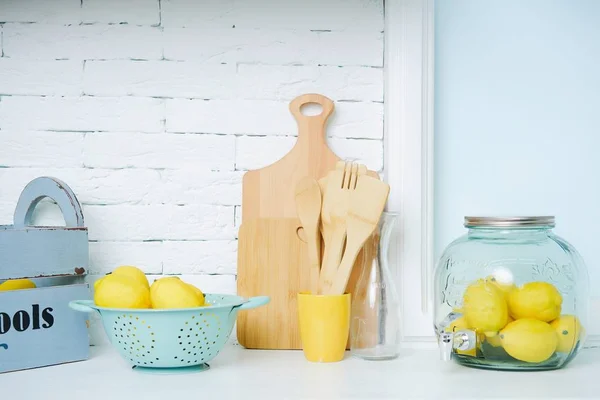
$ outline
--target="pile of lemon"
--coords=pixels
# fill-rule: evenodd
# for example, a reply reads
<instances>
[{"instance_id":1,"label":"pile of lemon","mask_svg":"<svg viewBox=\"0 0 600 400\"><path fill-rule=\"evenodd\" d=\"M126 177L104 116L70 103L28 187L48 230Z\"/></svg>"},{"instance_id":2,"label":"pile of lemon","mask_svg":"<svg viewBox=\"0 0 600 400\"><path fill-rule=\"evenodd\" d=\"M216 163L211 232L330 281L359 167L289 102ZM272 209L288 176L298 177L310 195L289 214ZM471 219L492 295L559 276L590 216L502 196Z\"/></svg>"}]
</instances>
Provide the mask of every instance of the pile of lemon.
<instances>
[{"instance_id":1,"label":"pile of lemon","mask_svg":"<svg viewBox=\"0 0 600 400\"><path fill-rule=\"evenodd\" d=\"M477 280L467 287L463 295L463 307L459 310L463 315L446 328L448 332L461 329L474 329L478 335L478 345L485 342L494 347L502 347L506 353L515 359L531 363L539 363L548 360L555 352L570 353L583 335L583 328L579 320L575 315L561 314L563 298L556 287L546 282L530 282L518 287L513 284L502 284L492 277ZM475 356L477 348L459 353Z\"/></svg>"},{"instance_id":2,"label":"pile of lemon","mask_svg":"<svg viewBox=\"0 0 600 400\"><path fill-rule=\"evenodd\" d=\"M32 289L37 287L35 283L29 279L10 279L0 284L0 291L8 291L19 290Z\"/></svg>"},{"instance_id":3,"label":"pile of lemon","mask_svg":"<svg viewBox=\"0 0 600 400\"><path fill-rule=\"evenodd\" d=\"M97 306L109 308L156 309L167 309L200 307L208 305L205 300L205 296L201 290L177 277L165 277L157 279L150 285L146 276L142 270L133 266L118 266L111 273L94 282L94 302Z\"/></svg>"}]
</instances>

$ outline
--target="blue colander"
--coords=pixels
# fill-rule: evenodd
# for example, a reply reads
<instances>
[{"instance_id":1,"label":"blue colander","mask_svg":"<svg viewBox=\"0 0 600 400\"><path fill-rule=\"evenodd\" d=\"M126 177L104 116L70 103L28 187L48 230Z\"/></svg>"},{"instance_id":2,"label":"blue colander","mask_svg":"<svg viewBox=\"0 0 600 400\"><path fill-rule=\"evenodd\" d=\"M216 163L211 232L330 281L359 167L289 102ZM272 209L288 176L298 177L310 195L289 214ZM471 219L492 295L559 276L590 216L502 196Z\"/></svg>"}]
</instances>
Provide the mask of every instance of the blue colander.
<instances>
[{"instance_id":1,"label":"blue colander","mask_svg":"<svg viewBox=\"0 0 600 400\"><path fill-rule=\"evenodd\" d=\"M134 369L150 372L161 373L186 372L204 370L208 368L208 362L214 358L226 343L232 331L238 311L255 308L267 304L270 299L266 296L253 297L248 299L233 295L205 294L206 302L211 305L202 307L178 309L124 309L97 307L92 300L78 300L68 303L72 309L83 312L98 312L101 318L106 333L111 343L125 360L132 364Z\"/></svg>"}]
</instances>

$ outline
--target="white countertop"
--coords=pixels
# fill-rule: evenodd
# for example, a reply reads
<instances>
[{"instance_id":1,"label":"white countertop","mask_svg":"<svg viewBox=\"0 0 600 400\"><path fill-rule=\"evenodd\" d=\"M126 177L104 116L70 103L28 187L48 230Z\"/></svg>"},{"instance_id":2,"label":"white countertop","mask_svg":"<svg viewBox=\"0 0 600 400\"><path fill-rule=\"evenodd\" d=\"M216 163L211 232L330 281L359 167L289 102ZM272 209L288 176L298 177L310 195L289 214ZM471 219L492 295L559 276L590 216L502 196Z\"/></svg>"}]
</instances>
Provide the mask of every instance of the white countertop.
<instances>
[{"instance_id":1,"label":"white countertop","mask_svg":"<svg viewBox=\"0 0 600 400\"><path fill-rule=\"evenodd\" d=\"M131 369L110 346L92 347L91 358L87 361L16 372L0 374L0 393L12 400L28 399L87 400L219 399L355 399L560 399L600 399L600 349L586 349L568 366L562 370L539 372L503 372L474 369L439 361L438 351L406 349L398 359L391 361L365 361L348 356L343 362L328 364L314 364L305 360L301 351L274 351L248 350L238 346L228 345L211 363L209 370L193 374L167 375L145 374Z\"/></svg>"}]
</instances>

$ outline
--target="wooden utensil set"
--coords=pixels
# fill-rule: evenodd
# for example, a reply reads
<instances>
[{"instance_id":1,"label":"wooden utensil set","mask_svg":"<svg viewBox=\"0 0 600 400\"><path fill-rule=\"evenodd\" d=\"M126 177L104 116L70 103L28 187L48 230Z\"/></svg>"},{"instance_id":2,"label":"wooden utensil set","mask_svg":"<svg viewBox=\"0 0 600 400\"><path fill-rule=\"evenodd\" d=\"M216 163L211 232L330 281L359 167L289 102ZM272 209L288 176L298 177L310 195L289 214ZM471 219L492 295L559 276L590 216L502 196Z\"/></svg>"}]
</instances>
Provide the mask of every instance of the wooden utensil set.
<instances>
[{"instance_id":1,"label":"wooden utensil set","mask_svg":"<svg viewBox=\"0 0 600 400\"><path fill-rule=\"evenodd\" d=\"M373 257L372 244L375 238L369 238L357 258L355 253L366 235L375 225L387 195L387 185L380 181L377 173L357 164L345 163L329 148L326 138L326 125L335 108L333 101L319 94L312 93L299 96L289 103L289 111L297 123L298 133L296 145L279 160L262 168L246 172L242 184L242 222L238 234L237 293L247 297L266 295L271 298L270 303L263 307L239 315L237 322L237 339L245 348L272 349L302 349L298 321L298 292L320 293L349 292L354 300L362 295L355 293L356 283L369 262L363 260ZM323 111L318 115L306 115L300 110L308 103L319 104ZM352 271L348 280L347 276L349 267ZM379 191L370 187L375 185Z\"/></svg>"},{"instance_id":2,"label":"wooden utensil set","mask_svg":"<svg viewBox=\"0 0 600 400\"><path fill-rule=\"evenodd\" d=\"M349 162L337 161L336 168L318 181L309 177L302 178L296 186L295 197L297 213L302 226L307 244L311 286L318 289L316 294L333 295L344 294L356 259L364 244L376 229L389 195L389 184L368 175L366 165ZM324 244L323 252L321 252L321 243L322 239Z\"/></svg>"}]
</instances>

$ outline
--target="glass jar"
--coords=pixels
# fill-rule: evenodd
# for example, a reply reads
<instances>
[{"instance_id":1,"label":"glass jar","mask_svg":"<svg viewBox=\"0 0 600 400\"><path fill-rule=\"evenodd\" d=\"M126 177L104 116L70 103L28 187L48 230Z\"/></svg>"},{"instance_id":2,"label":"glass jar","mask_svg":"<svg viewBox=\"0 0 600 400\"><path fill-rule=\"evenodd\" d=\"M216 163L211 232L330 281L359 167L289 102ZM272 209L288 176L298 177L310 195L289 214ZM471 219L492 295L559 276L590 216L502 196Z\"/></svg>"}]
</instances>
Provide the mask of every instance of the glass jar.
<instances>
[{"instance_id":1,"label":"glass jar","mask_svg":"<svg viewBox=\"0 0 600 400\"><path fill-rule=\"evenodd\" d=\"M350 349L353 356L369 360L386 360L395 358L399 355L400 341L400 311L398 295L395 282L397 271L390 259L394 255L390 253L391 244L397 242L397 231L398 213L384 212L381 217L377 228L365 246L363 260L366 264L357 282L352 304L350 334Z\"/></svg>"},{"instance_id":2,"label":"glass jar","mask_svg":"<svg viewBox=\"0 0 600 400\"><path fill-rule=\"evenodd\" d=\"M462 365L494 369L517 370L543 370L560 368L573 359L585 341L589 298L589 280L583 260L575 249L551 230L555 225L554 217L465 217L464 225L469 231L448 245L436 266L434 286L434 325L443 361L453 359Z\"/></svg>"}]
</instances>

